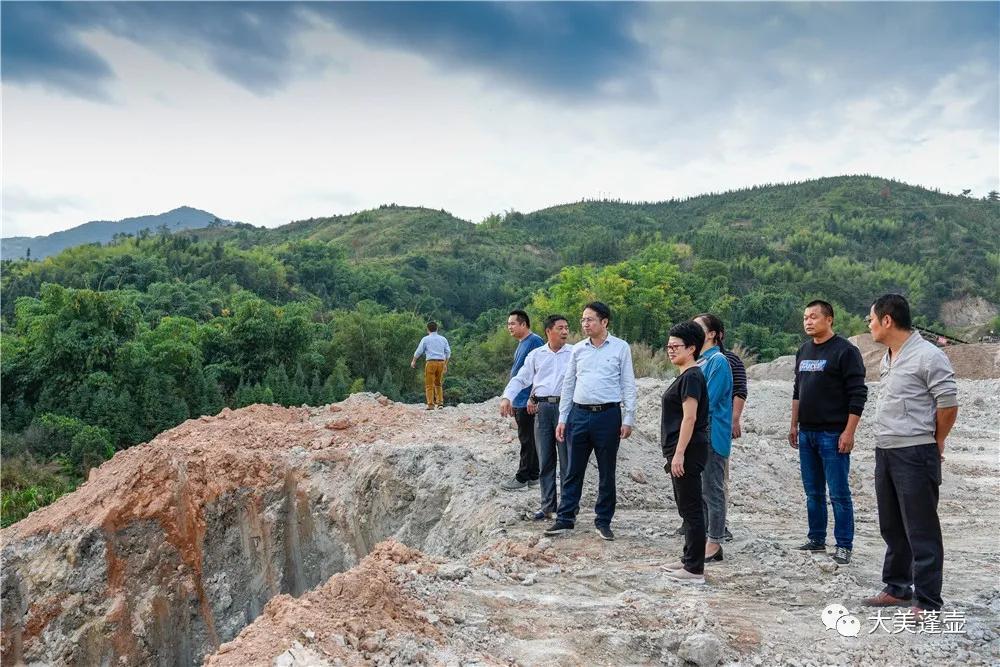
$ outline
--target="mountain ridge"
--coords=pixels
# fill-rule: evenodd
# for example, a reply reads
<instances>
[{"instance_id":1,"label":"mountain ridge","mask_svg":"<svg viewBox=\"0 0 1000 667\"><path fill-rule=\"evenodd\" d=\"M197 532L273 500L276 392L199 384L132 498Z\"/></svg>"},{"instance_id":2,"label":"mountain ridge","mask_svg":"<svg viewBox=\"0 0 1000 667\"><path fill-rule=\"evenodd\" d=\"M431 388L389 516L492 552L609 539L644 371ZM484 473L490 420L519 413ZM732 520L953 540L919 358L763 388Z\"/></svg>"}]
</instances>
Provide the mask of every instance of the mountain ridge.
<instances>
[{"instance_id":1,"label":"mountain ridge","mask_svg":"<svg viewBox=\"0 0 1000 667\"><path fill-rule=\"evenodd\" d=\"M0 256L5 259L24 259L30 249L31 258L41 259L75 246L93 243L106 243L112 241L117 234L137 234L146 229L154 231L165 226L172 232L206 227L216 221L223 224L229 224L212 213L185 205L162 213L130 217L114 221L108 220L94 220L46 235L5 237L0 240Z\"/></svg>"}]
</instances>

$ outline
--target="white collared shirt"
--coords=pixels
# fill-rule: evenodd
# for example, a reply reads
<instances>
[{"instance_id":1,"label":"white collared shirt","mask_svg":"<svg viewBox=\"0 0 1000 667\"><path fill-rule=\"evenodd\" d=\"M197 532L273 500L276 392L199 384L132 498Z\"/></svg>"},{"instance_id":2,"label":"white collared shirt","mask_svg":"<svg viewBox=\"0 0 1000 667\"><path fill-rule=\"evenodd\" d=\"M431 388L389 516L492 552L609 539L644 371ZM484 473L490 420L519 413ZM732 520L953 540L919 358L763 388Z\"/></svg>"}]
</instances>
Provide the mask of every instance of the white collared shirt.
<instances>
[{"instance_id":1,"label":"white collared shirt","mask_svg":"<svg viewBox=\"0 0 1000 667\"><path fill-rule=\"evenodd\" d=\"M546 344L531 351L527 356L523 365L517 374L509 381L502 395L506 399L513 401L518 394L528 387L532 387L532 394L538 396L560 396L563 380L568 363L574 346L570 344L563 345L556 353Z\"/></svg>"},{"instance_id":2,"label":"white collared shirt","mask_svg":"<svg viewBox=\"0 0 1000 667\"><path fill-rule=\"evenodd\" d=\"M559 423L566 423L573 402L588 405L594 404L621 403L623 408L622 425L633 426L637 397L637 391L630 347L624 340L609 334L606 339L599 347L595 347L588 338L575 345L566 370L561 394Z\"/></svg>"}]
</instances>

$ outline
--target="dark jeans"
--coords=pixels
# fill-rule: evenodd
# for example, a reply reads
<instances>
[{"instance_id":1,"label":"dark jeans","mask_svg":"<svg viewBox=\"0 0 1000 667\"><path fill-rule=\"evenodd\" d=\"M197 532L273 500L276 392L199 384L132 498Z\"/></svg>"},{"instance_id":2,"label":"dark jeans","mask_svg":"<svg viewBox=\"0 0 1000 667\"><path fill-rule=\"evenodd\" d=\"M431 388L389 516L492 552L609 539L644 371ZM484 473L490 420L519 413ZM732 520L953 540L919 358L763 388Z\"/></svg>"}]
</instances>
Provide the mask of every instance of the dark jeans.
<instances>
[{"instance_id":1,"label":"dark jeans","mask_svg":"<svg viewBox=\"0 0 1000 667\"><path fill-rule=\"evenodd\" d=\"M556 512L558 505L556 474L558 461L559 479L559 489L564 489L567 470L567 442L558 442L555 438L555 430L558 423L559 411L559 403L539 402L538 412L535 416L535 430L534 434L538 457L540 472L541 511L548 513Z\"/></svg>"},{"instance_id":2,"label":"dark jeans","mask_svg":"<svg viewBox=\"0 0 1000 667\"><path fill-rule=\"evenodd\" d=\"M819 544L826 544L828 517L827 513L826 490L828 486L834 517L834 534L837 547L853 549L854 527L854 515L849 480L850 454L843 454L838 451L839 432L800 430L798 439L801 476L807 500L808 539Z\"/></svg>"},{"instance_id":3,"label":"dark jeans","mask_svg":"<svg viewBox=\"0 0 1000 667\"><path fill-rule=\"evenodd\" d=\"M591 453L595 453L599 474L598 496L595 508L595 525L609 527L616 508L616 468L622 418L620 405L598 412L592 412L575 407L570 410L566 428L567 451L569 460L569 468L558 512L558 522L574 525L579 506L585 474Z\"/></svg>"},{"instance_id":4,"label":"dark jeans","mask_svg":"<svg viewBox=\"0 0 1000 667\"><path fill-rule=\"evenodd\" d=\"M944 554L942 536L937 511L941 478L941 465L939 452L935 443L888 449L876 448L875 483L880 531L887 546L883 568L884 591L897 598L908 599L912 596L917 606L927 610L940 610L943 604L941 596Z\"/></svg>"},{"instance_id":5,"label":"dark jeans","mask_svg":"<svg viewBox=\"0 0 1000 667\"><path fill-rule=\"evenodd\" d=\"M514 415L518 430L518 437L520 444L520 450L519 467L515 477L521 483L539 479L539 465L534 436L534 428L535 416L527 413L526 408L514 408Z\"/></svg>"},{"instance_id":6,"label":"dark jeans","mask_svg":"<svg viewBox=\"0 0 1000 667\"><path fill-rule=\"evenodd\" d=\"M676 505L686 530L683 554L681 560L685 570L695 574L703 574L706 542L706 529L702 495L702 466L685 460L685 474L679 478L672 476L670 470L671 465L669 458L664 467L672 482Z\"/></svg>"}]
</instances>

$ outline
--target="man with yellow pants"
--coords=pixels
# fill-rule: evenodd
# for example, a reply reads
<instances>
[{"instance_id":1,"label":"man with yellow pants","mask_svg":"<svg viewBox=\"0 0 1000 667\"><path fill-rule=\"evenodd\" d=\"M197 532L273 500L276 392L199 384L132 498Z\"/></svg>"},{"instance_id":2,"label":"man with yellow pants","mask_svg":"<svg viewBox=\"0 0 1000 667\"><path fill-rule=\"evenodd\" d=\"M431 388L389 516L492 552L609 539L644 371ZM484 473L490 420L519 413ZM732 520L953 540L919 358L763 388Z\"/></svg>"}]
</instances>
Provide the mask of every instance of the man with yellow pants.
<instances>
[{"instance_id":1,"label":"man with yellow pants","mask_svg":"<svg viewBox=\"0 0 1000 667\"><path fill-rule=\"evenodd\" d=\"M416 363L420 356L426 355L424 375L427 410L443 407L443 378L446 372L451 353L450 346L446 338L437 333L438 327L437 322L431 321L427 323L428 334L422 339L416 349L411 362L411 368L416 368Z\"/></svg>"}]
</instances>

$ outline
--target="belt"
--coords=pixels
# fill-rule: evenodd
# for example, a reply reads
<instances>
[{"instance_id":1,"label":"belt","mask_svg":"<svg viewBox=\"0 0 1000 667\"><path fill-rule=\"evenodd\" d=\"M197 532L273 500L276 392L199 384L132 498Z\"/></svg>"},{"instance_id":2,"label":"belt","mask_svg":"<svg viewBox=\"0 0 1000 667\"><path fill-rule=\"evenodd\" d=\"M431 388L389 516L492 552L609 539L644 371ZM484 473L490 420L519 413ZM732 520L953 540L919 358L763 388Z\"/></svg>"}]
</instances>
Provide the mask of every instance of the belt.
<instances>
[{"instance_id":1,"label":"belt","mask_svg":"<svg viewBox=\"0 0 1000 667\"><path fill-rule=\"evenodd\" d=\"M560 403L560 396L533 396L534 402L551 403Z\"/></svg>"},{"instance_id":2,"label":"belt","mask_svg":"<svg viewBox=\"0 0 1000 667\"><path fill-rule=\"evenodd\" d=\"M601 412L613 408L620 407L620 403L610 403L586 405L574 402L572 406L591 412Z\"/></svg>"}]
</instances>

